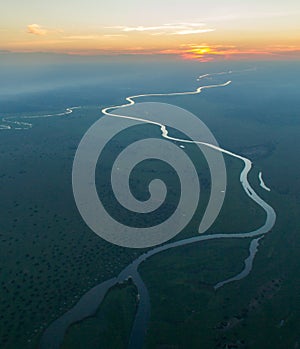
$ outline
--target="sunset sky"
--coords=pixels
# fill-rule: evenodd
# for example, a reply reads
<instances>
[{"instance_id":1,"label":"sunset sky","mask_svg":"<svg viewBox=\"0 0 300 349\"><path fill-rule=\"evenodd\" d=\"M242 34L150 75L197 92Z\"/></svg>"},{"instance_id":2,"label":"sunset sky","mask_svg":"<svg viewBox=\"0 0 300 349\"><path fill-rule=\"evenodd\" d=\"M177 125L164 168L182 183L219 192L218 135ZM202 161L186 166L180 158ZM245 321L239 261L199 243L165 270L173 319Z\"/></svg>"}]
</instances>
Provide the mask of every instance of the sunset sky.
<instances>
[{"instance_id":1,"label":"sunset sky","mask_svg":"<svg viewBox=\"0 0 300 349\"><path fill-rule=\"evenodd\" d=\"M219 0L207 1L191 0L183 1L173 0L129 1L113 0L108 1L90 0L43 1L37 0L11 0L0 2L0 51L27 52L54 52L85 55L134 53L147 54L172 54L204 61L208 61L220 58L246 58L250 57L285 58L300 58L300 0Z\"/></svg>"}]
</instances>

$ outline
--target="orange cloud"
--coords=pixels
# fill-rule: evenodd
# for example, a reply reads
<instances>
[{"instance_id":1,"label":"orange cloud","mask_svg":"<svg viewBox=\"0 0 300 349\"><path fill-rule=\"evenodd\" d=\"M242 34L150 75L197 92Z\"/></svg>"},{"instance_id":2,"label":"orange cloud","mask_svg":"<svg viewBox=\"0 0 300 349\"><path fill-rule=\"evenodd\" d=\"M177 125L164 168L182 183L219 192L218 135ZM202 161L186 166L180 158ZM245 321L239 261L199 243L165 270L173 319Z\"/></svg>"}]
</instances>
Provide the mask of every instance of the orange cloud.
<instances>
[{"instance_id":1,"label":"orange cloud","mask_svg":"<svg viewBox=\"0 0 300 349\"><path fill-rule=\"evenodd\" d=\"M177 56L187 60L194 60L202 62L208 62L222 60L238 60L261 59L293 59L300 56L300 47L288 46L268 47L263 50L255 49L246 49L231 45L226 46L218 45L210 45L206 44L198 45L192 44L194 45L183 45L177 49L154 49L142 47L135 47L124 49L106 49L76 50L72 50L68 51L68 54L77 55L111 55L115 56L124 55L141 55L145 56L158 55L164 55Z\"/></svg>"},{"instance_id":2,"label":"orange cloud","mask_svg":"<svg viewBox=\"0 0 300 349\"><path fill-rule=\"evenodd\" d=\"M232 45L225 46L219 45L212 45L204 44L200 45L192 44L186 44L188 45L183 45L178 49L171 49L161 50L156 53L165 54L178 55L184 59L189 60L197 60L203 62L208 62L217 60L238 59L245 59L256 58L260 59L267 58L278 59L287 58L294 58L300 56L300 47L296 46L286 46L282 45L272 46L265 47L264 49L247 49L239 47Z\"/></svg>"},{"instance_id":3,"label":"orange cloud","mask_svg":"<svg viewBox=\"0 0 300 349\"><path fill-rule=\"evenodd\" d=\"M245 58L249 58L252 56L259 56L263 57L269 56L273 56L277 54L276 50L272 49L265 48L264 50L254 49L246 49L231 45L230 46L214 45L210 45L204 44L202 45L191 45L186 49L181 50L180 54L182 58L187 59L198 60L204 62L220 59L232 59L237 58L241 59Z\"/></svg>"},{"instance_id":4,"label":"orange cloud","mask_svg":"<svg viewBox=\"0 0 300 349\"><path fill-rule=\"evenodd\" d=\"M50 29L46 29L41 26L37 24L31 24L27 26L27 33L39 36L44 36L48 34L52 34L63 33L63 31L62 30Z\"/></svg>"},{"instance_id":5,"label":"orange cloud","mask_svg":"<svg viewBox=\"0 0 300 349\"><path fill-rule=\"evenodd\" d=\"M49 32L48 31L40 26L41 25L35 24L31 24L27 26L27 31L29 34L40 35L40 36L45 35Z\"/></svg>"}]
</instances>

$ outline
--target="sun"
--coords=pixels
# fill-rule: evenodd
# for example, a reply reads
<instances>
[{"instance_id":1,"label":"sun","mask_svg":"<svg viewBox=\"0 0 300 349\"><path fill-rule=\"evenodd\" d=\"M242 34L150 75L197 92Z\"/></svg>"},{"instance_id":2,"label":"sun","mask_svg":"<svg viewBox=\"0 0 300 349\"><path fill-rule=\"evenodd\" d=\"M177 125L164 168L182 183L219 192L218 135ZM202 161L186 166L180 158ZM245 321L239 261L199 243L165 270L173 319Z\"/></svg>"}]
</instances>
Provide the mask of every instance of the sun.
<instances>
[{"instance_id":1,"label":"sun","mask_svg":"<svg viewBox=\"0 0 300 349\"><path fill-rule=\"evenodd\" d=\"M211 48L207 46L198 46L198 47L191 49L190 52L195 54L196 55L200 55L211 54L213 53Z\"/></svg>"}]
</instances>

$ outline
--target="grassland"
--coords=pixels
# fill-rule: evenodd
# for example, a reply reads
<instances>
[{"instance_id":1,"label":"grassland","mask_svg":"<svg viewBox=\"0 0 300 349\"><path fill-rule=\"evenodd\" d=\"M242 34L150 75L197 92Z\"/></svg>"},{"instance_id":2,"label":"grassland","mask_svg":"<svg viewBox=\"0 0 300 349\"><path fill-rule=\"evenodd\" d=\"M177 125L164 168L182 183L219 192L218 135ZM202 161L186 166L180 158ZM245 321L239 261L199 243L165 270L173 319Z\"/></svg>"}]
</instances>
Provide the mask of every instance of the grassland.
<instances>
[{"instance_id":1,"label":"grassland","mask_svg":"<svg viewBox=\"0 0 300 349\"><path fill-rule=\"evenodd\" d=\"M213 241L175 249L155 256L141 266L141 273L150 291L152 312L145 348L221 348L230 344L243 348L284 349L300 346L300 296L299 257L300 253L299 222L300 187L299 138L300 125L298 100L294 88L300 84L286 66L263 66L260 72L237 76L234 83L225 89L204 92L200 96L176 98L162 98L161 102L174 103L195 113L210 127L222 147L249 156L255 165L250 175L251 182L259 194L274 207L277 213L276 227L262 240L252 273L244 280L227 285L216 292L212 288L213 284L240 271L248 251L249 240L225 240ZM142 252L110 245L90 231L83 222L75 206L71 185L72 161L78 144L84 132L98 117L98 108L88 107L67 118L36 119L33 129L22 132L1 132L0 143L1 210L0 235L1 248L0 261L1 284L0 289L0 347L4 349L36 348L40 336L47 325L73 306L82 294L95 285L115 275ZM65 337L64 348L80 348L87 345L106 347L113 340L114 348L126 348L136 304L134 287L130 285L111 290L95 317L73 326ZM228 187L223 210L209 232L223 232L248 231L262 224L265 215L244 193L239 183L239 174L242 164L226 156L228 175ZM203 174L201 201L194 218L178 238L194 235L209 194L208 178ZM272 190L270 194L261 189L256 175L262 169L266 183ZM203 159L199 160L192 145L185 150L197 161L198 172L202 174ZM136 177L151 178L147 167L136 172ZM159 167L162 177L169 179L170 169ZM159 131L147 128L139 132L159 136ZM145 181L141 180L135 186L137 193L143 188ZM140 224L139 218L131 216L131 223ZM167 206L164 215L172 212L173 206ZM171 177L171 187L176 181L176 177ZM108 157L114 153L112 148L108 153ZM117 309L122 316L115 316ZM115 337L117 329L121 335Z\"/></svg>"}]
</instances>

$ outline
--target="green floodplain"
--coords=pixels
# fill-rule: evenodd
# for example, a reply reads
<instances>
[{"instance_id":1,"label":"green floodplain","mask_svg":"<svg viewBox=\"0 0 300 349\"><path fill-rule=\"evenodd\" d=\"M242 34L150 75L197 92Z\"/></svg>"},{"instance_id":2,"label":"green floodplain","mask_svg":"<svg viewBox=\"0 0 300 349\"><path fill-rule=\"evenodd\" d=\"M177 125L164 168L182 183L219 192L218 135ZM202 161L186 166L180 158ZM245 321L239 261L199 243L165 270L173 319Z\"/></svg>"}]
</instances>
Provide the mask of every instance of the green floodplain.
<instances>
[{"instance_id":1,"label":"green floodplain","mask_svg":"<svg viewBox=\"0 0 300 349\"><path fill-rule=\"evenodd\" d=\"M149 290L151 303L151 316L144 348L254 348L273 349L298 348L300 344L300 274L300 241L299 232L300 178L299 145L300 123L298 91L299 87L299 64L264 64L256 70L230 75L231 85L225 88L207 90L196 96L166 97L151 100L177 105L190 111L201 118L211 130L222 147L252 159L254 166L249 178L251 185L263 199L275 209L277 218L274 228L261 240L251 273L245 279L228 284L216 291L212 288L216 283L239 273L248 254L250 239L227 239L202 242L169 250L154 256L141 265L139 271ZM69 116L34 119L32 129L0 132L1 219L0 228L1 253L0 316L0 349L36 348L42 333L49 324L76 304L80 297L95 285L116 275L145 250L122 248L108 243L100 238L87 227L78 213L73 197L71 181L72 163L77 146L86 129L101 116L98 106L86 105ZM129 281L110 290L95 315L70 327L62 344L62 349L93 348L126 348L138 302L136 287ZM244 192L239 181L239 175L244 163L226 155L228 182L225 200L221 213L208 233L251 231L264 223L265 214ZM110 191L105 185L111 159L121 149L139 137L160 137L159 129L147 124L120 135L104 153L104 169L97 168L97 185L106 192L107 210L135 226L151 224L123 211L116 213L109 197ZM133 172L132 187L138 198L146 198L145 185L152 177L164 179L171 187L170 204L165 206L158 221L172 213L178 196L176 189L177 179L171 169L158 162L151 161ZM175 240L195 235L210 191L209 177L205 161L192 145L186 145L185 150L194 161L201 180L201 199L193 220ZM263 171L263 177L271 192L264 191L259 185L258 172ZM177 91L198 87L195 81L189 86L185 80L183 86L176 85ZM36 115L61 111L40 106ZM122 103L127 94L120 94L111 104ZM224 82L224 76L215 79ZM158 90L165 91L161 83Z\"/></svg>"}]
</instances>

